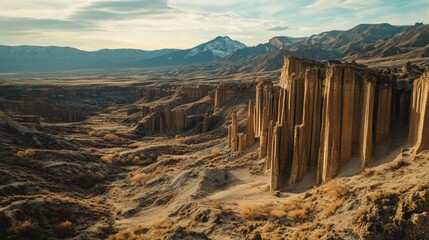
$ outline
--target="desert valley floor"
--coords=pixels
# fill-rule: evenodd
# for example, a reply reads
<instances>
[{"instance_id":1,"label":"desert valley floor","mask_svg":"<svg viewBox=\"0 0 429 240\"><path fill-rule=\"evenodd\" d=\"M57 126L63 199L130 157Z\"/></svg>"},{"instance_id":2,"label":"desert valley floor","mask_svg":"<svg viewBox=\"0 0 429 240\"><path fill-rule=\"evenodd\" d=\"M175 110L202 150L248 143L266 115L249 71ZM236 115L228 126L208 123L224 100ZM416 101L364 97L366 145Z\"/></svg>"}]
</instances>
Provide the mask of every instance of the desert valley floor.
<instances>
[{"instance_id":1,"label":"desert valley floor","mask_svg":"<svg viewBox=\"0 0 429 240\"><path fill-rule=\"evenodd\" d=\"M393 132L387 141L375 147L373 159L366 169L361 170L355 156L340 169L336 177L324 184L316 184L316 167L310 167L300 180L279 191L270 191L271 172L267 167L266 157L259 158L259 140L239 151L230 151L228 131L234 111L238 120L238 132L246 132L249 99L255 100L257 83L261 80L271 80L278 85L280 71L249 74L223 75L215 77L197 72L181 72L182 79L175 78L178 72L172 72L170 76L153 71L146 75L127 72L114 75L102 74L76 76L72 73L62 75L18 76L2 75L0 90L0 155L0 239L50 239L55 238L78 239L335 239L429 239L429 151L425 150L415 154L408 145L408 127L402 127ZM157 111L166 111L159 106L173 108L174 121L170 127L161 116L161 124L154 118L148 119ZM215 106L214 89L222 82L229 95ZM204 85L209 89L198 88Z\"/></svg>"}]
</instances>

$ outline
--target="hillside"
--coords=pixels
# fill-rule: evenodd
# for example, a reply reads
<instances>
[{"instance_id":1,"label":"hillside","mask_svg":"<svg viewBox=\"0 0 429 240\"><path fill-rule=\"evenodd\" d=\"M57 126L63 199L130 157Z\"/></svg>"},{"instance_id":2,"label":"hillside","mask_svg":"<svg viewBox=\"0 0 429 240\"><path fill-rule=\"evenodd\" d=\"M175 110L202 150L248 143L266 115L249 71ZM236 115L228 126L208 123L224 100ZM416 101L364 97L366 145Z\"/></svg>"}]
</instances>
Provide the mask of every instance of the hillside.
<instances>
[{"instance_id":1,"label":"hillside","mask_svg":"<svg viewBox=\"0 0 429 240\"><path fill-rule=\"evenodd\" d=\"M279 69L283 64L282 59L274 56L285 54L317 60L325 60L333 59L345 61L388 62L394 62L401 59L422 63L418 59L428 59L429 30L428 25L417 23L412 26L394 26L383 22L383 24L361 24L351 29L343 31L337 30L325 32L307 37L296 38L284 36L273 37L266 43L262 43L255 46L247 46L240 42L227 37L220 36L192 48L184 50L168 49L149 51L130 49L102 50L90 52L68 47L0 46L0 72L41 72L64 71L84 69L137 69L160 68L199 65L216 65L220 68L228 64L232 68L249 70L249 65L260 65L260 67L252 67L252 71L267 71ZM262 66L263 62L270 64ZM401 62L397 66L405 63ZM422 66L427 65L423 62Z\"/></svg>"}]
</instances>

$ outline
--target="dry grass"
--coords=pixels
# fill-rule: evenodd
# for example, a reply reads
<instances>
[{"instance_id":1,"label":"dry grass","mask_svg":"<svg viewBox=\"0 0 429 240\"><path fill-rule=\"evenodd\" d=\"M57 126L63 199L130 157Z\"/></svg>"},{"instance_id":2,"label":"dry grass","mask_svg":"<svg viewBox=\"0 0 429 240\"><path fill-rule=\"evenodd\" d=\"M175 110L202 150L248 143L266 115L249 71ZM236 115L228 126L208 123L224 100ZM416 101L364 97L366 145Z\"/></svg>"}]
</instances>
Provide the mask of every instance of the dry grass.
<instances>
[{"instance_id":1,"label":"dry grass","mask_svg":"<svg viewBox=\"0 0 429 240\"><path fill-rule=\"evenodd\" d=\"M401 160L395 161L387 165L386 169L389 171L395 171L403 167L410 165L411 164L403 159L399 159Z\"/></svg>"},{"instance_id":2,"label":"dry grass","mask_svg":"<svg viewBox=\"0 0 429 240\"><path fill-rule=\"evenodd\" d=\"M369 177L374 175L375 171L372 169L370 169L366 168L362 170L361 174L366 177Z\"/></svg>"},{"instance_id":3,"label":"dry grass","mask_svg":"<svg viewBox=\"0 0 429 240\"><path fill-rule=\"evenodd\" d=\"M325 184L325 191L327 195L332 197L335 198L343 198L349 195L349 190L347 186L337 181L333 180Z\"/></svg>"},{"instance_id":4,"label":"dry grass","mask_svg":"<svg viewBox=\"0 0 429 240\"><path fill-rule=\"evenodd\" d=\"M112 164L114 159L113 160L114 156L112 155L104 155L102 156L101 157L101 161L107 164Z\"/></svg>"},{"instance_id":5,"label":"dry grass","mask_svg":"<svg viewBox=\"0 0 429 240\"><path fill-rule=\"evenodd\" d=\"M377 190L377 191L370 193L367 196L367 200L372 202L376 202L385 198L388 199L392 199L402 194L398 191L388 190Z\"/></svg>"},{"instance_id":6,"label":"dry grass","mask_svg":"<svg viewBox=\"0 0 429 240\"><path fill-rule=\"evenodd\" d=\"M15 222L11 229L11 231L17 234L26 234L32 232L36 227L34 223L30 220L25 220L21 222Z\"/></svg>"},{"instance_id":7,"label":"dry grass","mask_svg":"<svg viewBox=\"0 0 429 240\"><path fill-rule=\"evenodd\" d=\"M277 209L271 209L270 214L270 215L275 217L278 218L284 218L287 214L285 210L286 209L279 208L275 208Z\"/></svg>"},{"instance_id":8,"label":"dry grass","mask_svg":"<svg viewBox=\"0 0 429 240\"><path fill-rule=\"evenodd\" d=\"M124 142L124 139L113 134L106 134L103 139L107 141L113 142L116 143L120 143Z\"/></svg>"},{"instance_id":9,"label":"dry grass","mask_svg":"<svg viewBox=\"0 0 429 240\"><path fill-rule=\"evenodd\" d=\"M266 204L261 204L249 203L241 206L240 212L239 212L241 216L247 220L266 220L269 218L270 214L270 207Z\"/></svg>"},{"instance_id":10,"label":"dry grass","mask_svg":"<svg viewBox=\"0 0 429 240\"><path fill-rule=\"evenodd\" d=\"M62 222L57 225L57 229L62 230L64 231L69 230L73 228L73 223L71 221L65 220L67 221Z\"/></svg>"},{"instance_id":11,"label":"dry grass","mask_svg":"<svg viewBox=\"0 0 429 240\"><path fill-rule=\"evenodd\" d=\"M218 156L222 153L220 149L216 148L212 148L210 151L210 155L213 156Z\"/></svg>"},{"instance_id":12,"label":"dry grass","mask_svg":"<svg viewBox=\"0 0 429 240\"><path fill-rule=\"evenodd\" d=\"M151 178L151 175L144 173L138 173L131 177L131 181L134 183L138 183L143 184Z\"/></svg>"},{"instance_id":13,"label":"dry grass","mask_svg":"<svg viewBox=\"0 0 429 240\"><path fill-rule=\"evenodd\" d=\"M307 211L303 209L296 209L298 210L293 210L289 212L288 211L288 216L292 219L296 221L300 221L308 219L309 215Z\"/></svg>"},{"instance_id":14,"label":"dry grass","mask_svg":"<svg viewBox=\"0 0 429 240\"><path fill-rule=\"evenodd\" d=\"M330 203L324 203L324 205L322 207L321 213L323 217L328 217L332 215L341 207L344 202L344 200L340 199L336 199L338 200Z\"/></svg>"},{"instance_id":15,"label":"dry grass","mask_svg":"<svg viewBox=\"0 0 429 240\"><path fill-rule=\"evenodd\" d=\"M175 226L175 222L168 218L164 218L154 222L149 226L139 226L133 229L126 229L121 231L114 235L109 237L108 240L141 240L164 239L168 239L165 235L172 232L172 230Z\"/></svg>"},{"instance_id":16,"label":"dry grass","mask_svg":"<svg viewBox=\"0 0 429 240\"><path fill-rule=\"evenodd\" d=\"M99 132L95 130L92 130L88 132L88 135L92 137L93 136L100 136L100 133Z\"/></svg>"},{"instance_id":17,"label":"dry grass","mask_svg":"<svg viewBox=\"0 0 429 240\"><path fill-rule=\"evenodd\" d=\"M27 159L35 156L35 151L30 149L26 149L26 150L17 151L15 155L20 158L23 159Z\"/></svg>"}]
</instances>

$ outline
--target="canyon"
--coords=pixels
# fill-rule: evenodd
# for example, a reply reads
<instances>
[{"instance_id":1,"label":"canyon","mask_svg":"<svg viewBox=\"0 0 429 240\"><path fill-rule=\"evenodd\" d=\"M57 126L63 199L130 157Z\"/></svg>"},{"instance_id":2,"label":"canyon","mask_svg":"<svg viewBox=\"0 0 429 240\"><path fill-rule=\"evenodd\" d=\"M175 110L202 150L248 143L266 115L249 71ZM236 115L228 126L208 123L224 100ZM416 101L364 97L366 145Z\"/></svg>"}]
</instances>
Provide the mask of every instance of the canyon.
<instances>
[{"instance_id":1,"label":"canyon","mask_svg":"<svg viewBox=\"0 0 429 240\"><path fill-rule=\"evenodd\" d=\"M64 75L1 76L0 95L0 151L3 157L0 166L0 238L5 239L78 239L82 238L139 239L299 239L307 238L362 239L426 239L429 235L426 227L429 222L429 70L412 63L390 68L369 66L354 62L319 61L286 55L281 70L246 73L211 72L197 67L147 71L141 74L126 71L114 74Z\"/></svg>"}]
</instances>

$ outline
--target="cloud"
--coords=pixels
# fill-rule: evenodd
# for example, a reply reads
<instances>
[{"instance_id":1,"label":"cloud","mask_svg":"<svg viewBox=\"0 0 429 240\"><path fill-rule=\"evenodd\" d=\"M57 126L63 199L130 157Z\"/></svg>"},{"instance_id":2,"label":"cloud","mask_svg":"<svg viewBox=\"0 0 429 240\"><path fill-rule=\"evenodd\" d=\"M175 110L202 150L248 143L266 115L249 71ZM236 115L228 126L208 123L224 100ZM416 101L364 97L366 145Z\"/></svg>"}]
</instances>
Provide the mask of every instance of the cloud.
<instances>
[{"instance_id":1,"label":"cloud","mask_svg":"<svg viewBox=\"0 0 429 240\"><path fill-rule=\"evenodd\" d=\"M140 18L149 17L147 16L165 15L175 10L168 6L167 0L140 0L112 1L108 1L105 0L101 1L93 2L87 5L78 8L67 17L69 19L79 21L90 21L113 20L119 20Z\"/></svg>"},{"instance_id":2,"label":"cloud","mask_svg":"<svg viewBox=\"0 0 429 240\"><path fill-rule=\"evenodd\" d=\"M276 26L269 28L266 30L271 31L282 31L291 29L287 26Z\"/></svg>"},{"instance_id":3,"label":"cloud","mask_svg":"<svg viewBox=\"0 0 429 240\"><path fill-rule=\"evenodd\" d=\"M303 7L304 10L318 11L328 9L332 9L341 8L345 9L358 10L370 7L371 6L375 6L381 2L381 0L328 0L315 0L314 2L310 4Z\"/></svg>"},{"instance_id":4,"label":"cloud","mask_svg":"<svg viewBox=\"0 0 429 240\"><path fill-rule=\"evenodd\" d=\"M80 31L85 30L96 29L95 26L87 23L85 24L73 21L64 20L56 19L37 19L33 18L11 17L0 17L0 27L3 33L22 33L20 34L29 33L35 33L43 31L55 30L62 31Z\"/></svg>"},{"instance_id":5,"label":"cloud","mask_svg":"<svg viewBox=\"0 0 429 240\"><path fill-rule=\"evenodd\" d=\"M0 28L3 33L0 44L47 44L68 45L88 49L124 47L151 49L167 47L188 48L219 35L228 35L249 45L265 42L276 32L289 36L300 37L336 29L348 29L360 23L374 23L387 22L398 25L409 24L416 22L429 22L427 0L389 0L388 5L386 0L306 0L296 1L274 0L267 1L245 0L218 0L214 1L208 0L70 0L53 1L48 0L22 0L18 1L5 1L0 8Z\"/></svg>"}]
</instances>

